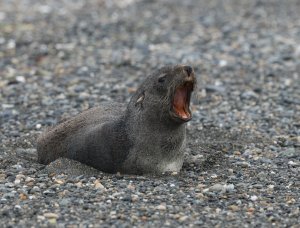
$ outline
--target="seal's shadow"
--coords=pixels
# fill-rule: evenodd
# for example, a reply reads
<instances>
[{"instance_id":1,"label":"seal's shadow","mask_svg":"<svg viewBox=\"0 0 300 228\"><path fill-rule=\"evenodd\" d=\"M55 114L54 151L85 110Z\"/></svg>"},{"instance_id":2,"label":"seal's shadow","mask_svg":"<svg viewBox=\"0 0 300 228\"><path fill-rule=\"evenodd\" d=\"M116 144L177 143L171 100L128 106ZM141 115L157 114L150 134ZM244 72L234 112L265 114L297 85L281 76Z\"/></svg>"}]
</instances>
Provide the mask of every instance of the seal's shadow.
<instances>
[{"instance_id":1,"label":"seal's shadow","mask_svg":"<svg viewBox=\"0 0 300 228\"><path fill-rule=\"evenodd\" d=\"M206 171L217 167L215 166L220 166L223 168L230 167L229 157L236 152L240 152L244 151L247 147L255 145L255 147L263 147L266 143L270 144L272 142L266 142L266 139L255 135L252 133L244 131L231 131L226 129L214 127L206 127L200 130L198 130L196 126L190 126L187 130L187 143L186 148L185 159L182 170L185 171L192 171L201 172Z\"/></svg>"}]
</instances>

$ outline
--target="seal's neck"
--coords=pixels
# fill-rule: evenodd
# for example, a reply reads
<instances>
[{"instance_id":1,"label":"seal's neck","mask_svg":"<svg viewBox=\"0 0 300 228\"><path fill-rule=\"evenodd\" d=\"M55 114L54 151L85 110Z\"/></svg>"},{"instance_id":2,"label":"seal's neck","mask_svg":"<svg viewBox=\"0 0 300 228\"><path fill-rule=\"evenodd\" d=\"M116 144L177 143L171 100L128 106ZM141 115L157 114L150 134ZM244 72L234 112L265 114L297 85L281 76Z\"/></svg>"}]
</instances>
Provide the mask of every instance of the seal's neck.
<instances>
[{"instance_id":1,"label":"seal's neck","mask_svg":"<svg viewBox=\"0 0 300 228\"><path fill-rule=\"evenodd\" d=\"M165 117L167 116L162 116L156 115L152 112L150 116L147 112L136 110L133 112L131 108L128 107L125 112L125 114L124 118L126 122L130 123L132 130L136 131L145 130L143 131L155 132L159 131L170 132L184 129L186 125L186 123L179 123L174 121L170 118Z\"/></svg>"}]
</instances>

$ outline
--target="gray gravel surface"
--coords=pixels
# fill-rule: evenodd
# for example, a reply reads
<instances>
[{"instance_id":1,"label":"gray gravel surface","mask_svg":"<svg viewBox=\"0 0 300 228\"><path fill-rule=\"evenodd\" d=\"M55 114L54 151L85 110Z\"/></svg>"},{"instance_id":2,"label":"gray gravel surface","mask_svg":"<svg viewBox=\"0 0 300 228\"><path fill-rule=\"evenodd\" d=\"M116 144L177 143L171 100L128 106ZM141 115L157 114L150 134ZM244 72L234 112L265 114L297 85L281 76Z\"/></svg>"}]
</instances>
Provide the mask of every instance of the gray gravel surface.
<instances>
[{"instance_id":1,"label":"gray gravel surface","mask_svg":"<svg viewBox=\"0 0 300 228\"><path fill-rule=\"evenodd\" d=\"M0 7L0 219L0 227L56 226L61 227L162 227L198 226L205 227L299 227L300 207L300 50L300 1L258 0L249 1L229 0L218 1L190 0L164 0L160 1L134 0L113 1L95 0L58 1L52 0L0 0ZM38 135L47 128L86 109L110 100L126 102L146 75L162 65L182 63L194 66L199 82L193 106L194 118L188 125L188 142L184 167L179 174L173 173L156 177L148 176L108 175L71 161L62 159L46 167L36 162L35 142Z\"/></svg>"}]
</instances>

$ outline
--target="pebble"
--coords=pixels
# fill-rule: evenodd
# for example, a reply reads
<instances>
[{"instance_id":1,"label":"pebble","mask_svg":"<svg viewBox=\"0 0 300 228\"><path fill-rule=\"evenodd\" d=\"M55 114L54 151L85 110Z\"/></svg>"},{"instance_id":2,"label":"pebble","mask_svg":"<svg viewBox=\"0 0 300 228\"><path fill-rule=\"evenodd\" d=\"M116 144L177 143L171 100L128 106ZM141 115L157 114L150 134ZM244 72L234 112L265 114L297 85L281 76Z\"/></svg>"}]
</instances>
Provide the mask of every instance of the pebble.
<instances>
[{"instance_id":1,"label":"pebble","mask_svg":"<svg viewBox=\"0 0 300 228\"><path fill-rule=\"evenodd\" d=\"M222 184L218 184L218 183L212 186L207 189L202 190L205 192L209 191L216 192L220 192L224 190L224 185Z\"/></svg>"},{"instance_id":2,"label":"pebble","mask_svg":"<svg viewBox=\"0 0 300 228\"><path fill-rule=\"evenodd\" d=\"M165 204L161 204L157 206L156 209L158 210L165 211L167 209Z\"/></svg>"},{"instance_id":3,"label":"pebble","mask_svg":"<svg viewBox=\"0 0 300 228\"><path fill-rule=\"evenodd\" d=\"M230 192L234 190L235 188L234 184L227 184L229 185L225 185L224 188L226 191L226 192Z\"/></svg>"},{"instance_id":4,"label":"pebble","mask_svg":"<svg viewBox=\"0 0 300 228\"><path fill-rule=\"evenodd\" d=\"M25 180L26 183L30 182L34 182L36 180L34 178L27 176Z\"/></svg>"},{"instance_id":5,"label":"pebble","mask_svg":"<svg viewBox=\"0 0 300 228\"><path fill-rule=\"evenodd\" d=\"M25 77L23 76L16 76L16 81L18 82L25 83L26 81Z\"/></svg>"},{"instance_id":6,"label":"pebble","mask_svg":"<svg viewBox=\"0 0 300 228\"><path fill-rule=\"evenodd\" d=\"M43 194L47 196L52 196L56 195L56 192L50 189L43 191Z\"/></svg>"},{"instance_id":7,"label":"pebble","mask_svg":"<svg viewBox=\"0 0 300 228\"><path fill-rule=\"evenodd\" d=\"M183 216L179 217L178 221L179 219L179 222L186 222L184 221L188 220L189 216Z\"/></svg>"},{"instance_id":8,"label":"pebble","mask_svg":"<svg viewBox=\"0 0 300 228\"><path fill-rule=\"evenodd\" d=\"M248 162L237 162L236 164L244 168L247 168L251 166Z\"/></svg>"},{"instance_id":9,"label":"pebble","mask_svg":"<svg viewBox=\"0 0 300 228\"><path fill-rule=\"evenodd\" d=\"M255 201L259 198L255 195L254 195L250 197L251 201Z\"/></svg>"},{"instance_id":10,"label":"pebble","mask_svg":"<svg viewBox=\"0 0 300 228\"><path fill-rule=\"evenodd\" d=\"M54 213L48 212L50 213L45 213L42 215L46 218L50 218L48 219L55 218L56 219L60 216Z\"/></svg>"},{"instance_id":11,"label":"pebble","mask_svg":"<svg viewBox=\"0 0 300 228\"><path fill-rule=\"evenodd\" d=\"M34 186L30 191L31 194L33 194L37 192L40 192L41 191L39 187L38 186ZM48 192L44 193L44 194L48 194L46 193Z\"/></svg>"},{"instance_id":12,"label":"pebble","mask_svg":"<svg viewBox=\"0 0 300 228\"><path fill-rule=\"evenodd\" d=\"M105 188L100 182L99 180L95 180L94 183L96 189L100 189L104 190Z\"/></svg>"}]
</instances>

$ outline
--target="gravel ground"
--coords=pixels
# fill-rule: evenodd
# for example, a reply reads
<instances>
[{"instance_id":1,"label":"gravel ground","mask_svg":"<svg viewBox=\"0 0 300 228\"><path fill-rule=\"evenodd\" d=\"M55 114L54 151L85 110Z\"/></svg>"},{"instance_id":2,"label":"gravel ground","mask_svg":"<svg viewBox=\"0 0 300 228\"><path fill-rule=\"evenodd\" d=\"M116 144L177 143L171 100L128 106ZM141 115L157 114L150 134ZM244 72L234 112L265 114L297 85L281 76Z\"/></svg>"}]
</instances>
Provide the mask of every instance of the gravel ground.
<instances>
[{"instance_id":1,"label":"gravel ground","mask_svg":"<svg viewBox=\"0 0 300 228\"><path fill-rule=\"evenodd\" d=\"M92 0L61 1L49 0L0 0L0 141L0 227L54 226L83 227L163 227L195 226L210 227L299 227L300 205L300 7L299 1L261 0L252 1L226 0L222 1L174 0L153 1L133 0L116 1ZM157 177L146 176L108 175L76 163L73 169L65 169L65 164L71 162L63 159L46 167L36 162L35 141L38 135L48 127L87 108L99 105L104 101L117 101L126 102L146 75L160 66L177 63L189 64L195 67L199 83L194 101L194 118L188 125L188 143L186 151L186 161L181 172Z\"/></svg>"}]
</instances>

